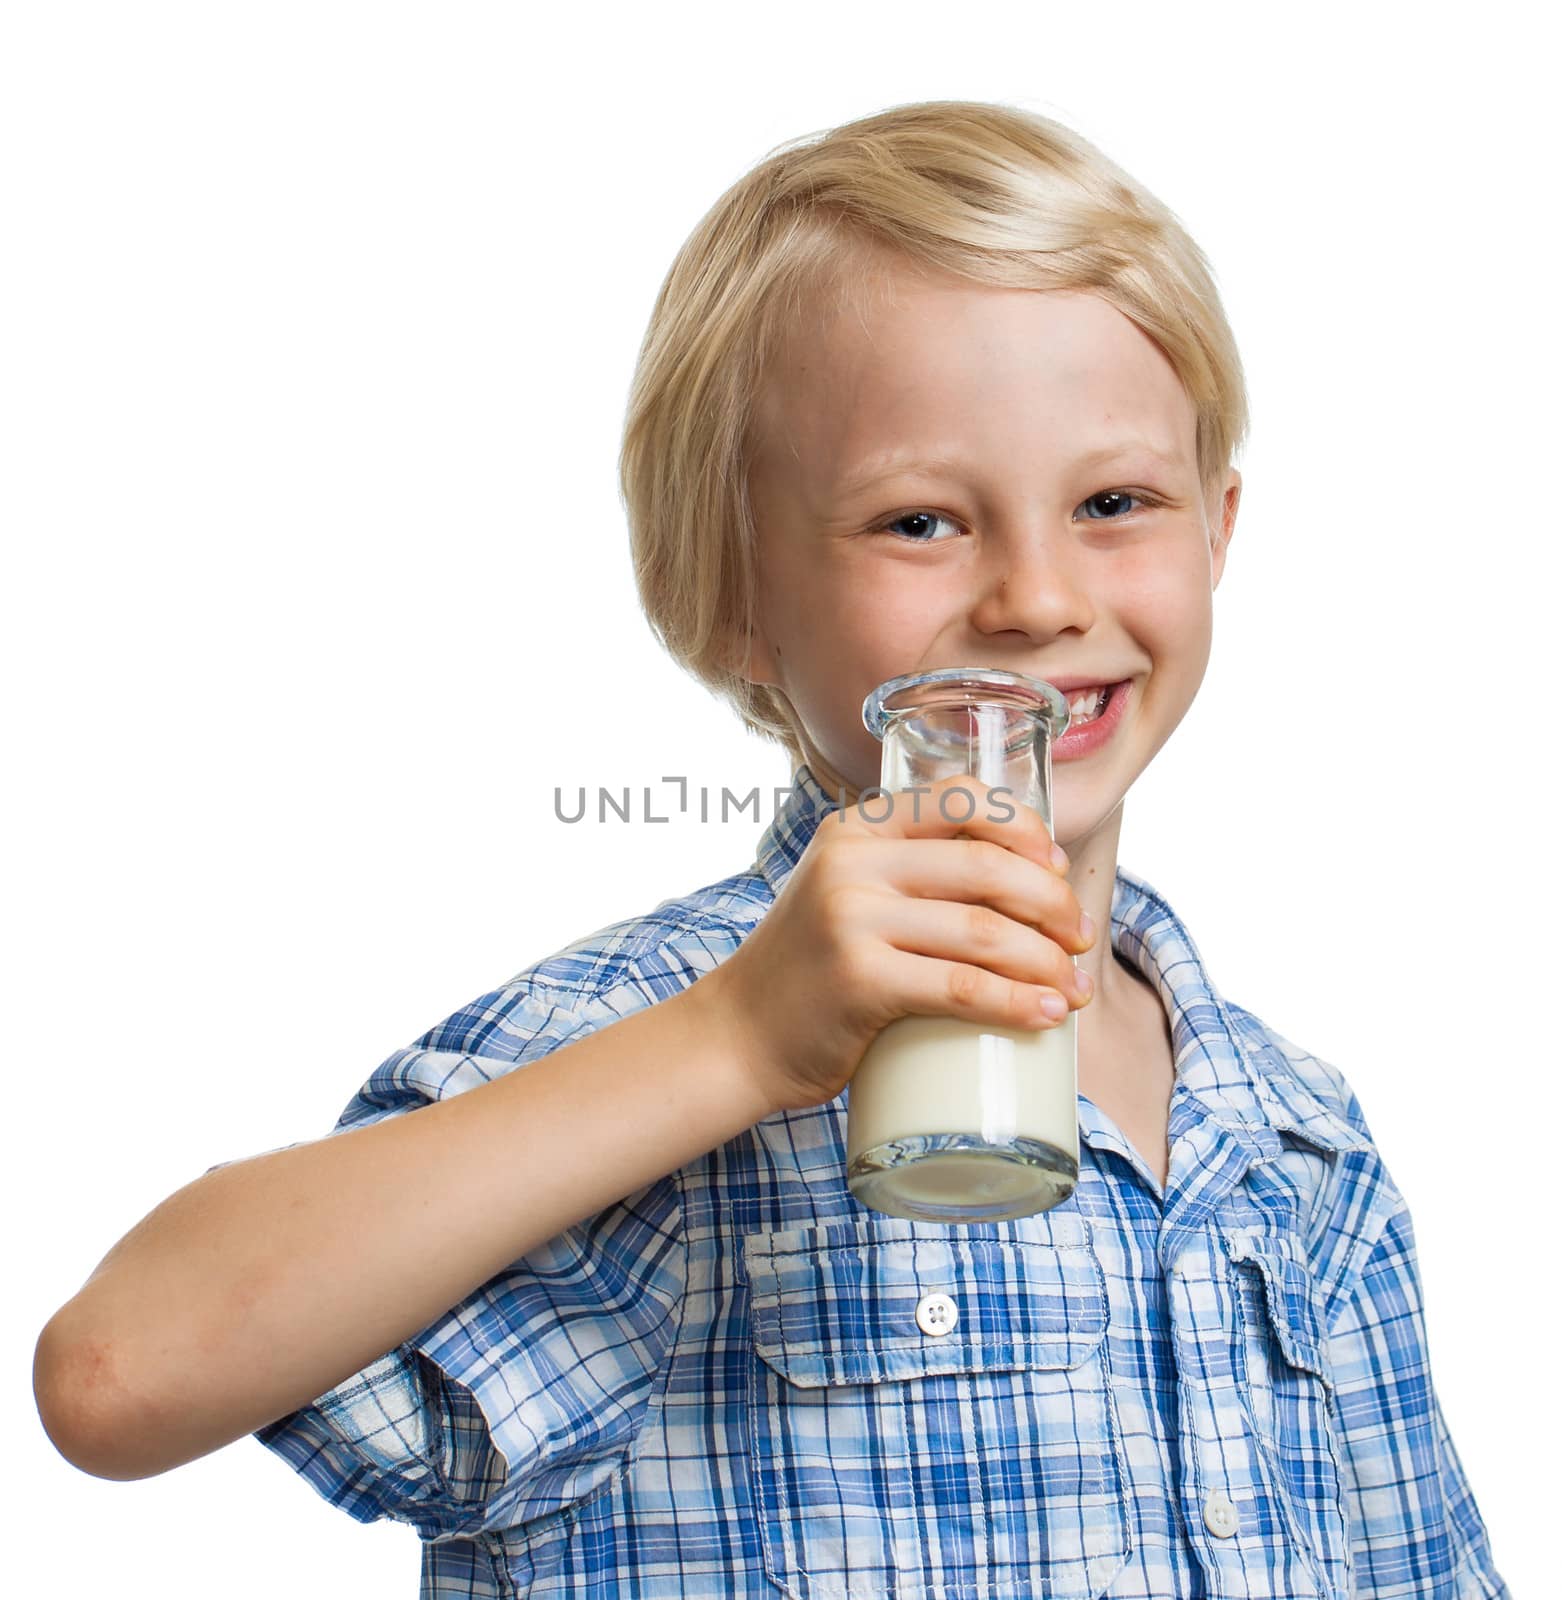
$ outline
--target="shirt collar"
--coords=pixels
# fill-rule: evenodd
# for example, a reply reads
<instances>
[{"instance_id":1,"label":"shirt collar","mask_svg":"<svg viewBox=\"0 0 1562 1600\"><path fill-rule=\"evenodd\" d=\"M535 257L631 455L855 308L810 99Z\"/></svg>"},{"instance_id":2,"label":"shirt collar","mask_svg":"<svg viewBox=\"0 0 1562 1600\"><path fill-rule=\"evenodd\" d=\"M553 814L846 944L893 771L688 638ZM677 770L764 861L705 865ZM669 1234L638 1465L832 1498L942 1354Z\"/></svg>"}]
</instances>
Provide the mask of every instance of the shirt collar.
<instances>
[{"instance_id":1,"label":"shirt collar","mask_svg":"<svg viewBox=\"0 0 1562 1600\"><path fill-rule=\"evenodd\" d=\"M1238 1135L1250 1135L1260 1128L1291 1132L1331 1152L1367 1148L1369 1140L1320 1098L1265 1027L1245 1012L1239 1017L1215 989L1186 925L1148 881L1119 867L1116 874L1111 921L1113 950L1155 985L1171 1022L1176 1075L1212 1118ZM755 864L774 898L821 823L841 807L804 764L796 767L788 797L761 837Z\"/></svg>"}]
</instances>

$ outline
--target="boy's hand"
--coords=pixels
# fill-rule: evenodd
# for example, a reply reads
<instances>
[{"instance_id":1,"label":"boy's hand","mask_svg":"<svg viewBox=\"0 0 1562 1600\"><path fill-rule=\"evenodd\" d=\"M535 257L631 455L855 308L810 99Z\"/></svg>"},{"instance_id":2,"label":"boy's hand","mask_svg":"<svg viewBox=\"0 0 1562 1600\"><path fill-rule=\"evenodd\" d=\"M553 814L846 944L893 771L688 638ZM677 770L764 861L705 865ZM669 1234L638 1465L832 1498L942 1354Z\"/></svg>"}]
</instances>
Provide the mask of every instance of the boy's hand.
<instances>
[{"instance_id":1,"label":"boy's hand","mask_svg":"<svg viewBox=\"0 0 1562 1600\"><path fill-rule=\"evenodd\" d=\"M885 820L865 817L859 804L824 817L768 913L732 955L702 980L770 1105L777 1109L806 1109L841 1093L873 1038L890 1022L907 1014L938 1015L1014 1028L1035 1029L1057 1025L1041 1008L1044 995L1062 996L1066 1008L1084 1005L1071 959L1094 943L1080 929L1081 907L1063 872L1049 862L1052 840L1038 810L971 777L955 774L920 792L873 796L874 812L890 804ZM939 795L953 789L974 797L949 801L954 821L944 817Z\"/></svg>"}]
</instances>

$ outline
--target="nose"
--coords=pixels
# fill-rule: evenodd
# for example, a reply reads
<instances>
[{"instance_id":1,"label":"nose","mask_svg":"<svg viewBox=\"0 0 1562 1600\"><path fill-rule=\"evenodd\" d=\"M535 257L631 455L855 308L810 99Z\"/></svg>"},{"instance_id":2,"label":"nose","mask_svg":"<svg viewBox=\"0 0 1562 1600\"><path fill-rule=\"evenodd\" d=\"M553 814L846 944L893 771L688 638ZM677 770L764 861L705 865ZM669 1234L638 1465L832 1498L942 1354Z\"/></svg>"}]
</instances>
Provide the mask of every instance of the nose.
<instances>
[{"instance_id":1,"label":"nose","mask_svg":"<svg viewBox=\"0 0 1562 1600\"><path fill-rule=\"evenodd\" d=\"M972 611L972 623L984 634L1016 632L1038 639L1047 639L1070 629L1085 631L1093 619L1093 606L1074 553L1059 543L1034 537L993 547L991 563L982 571L978 596Z\"/></svg>"}]
</instances>

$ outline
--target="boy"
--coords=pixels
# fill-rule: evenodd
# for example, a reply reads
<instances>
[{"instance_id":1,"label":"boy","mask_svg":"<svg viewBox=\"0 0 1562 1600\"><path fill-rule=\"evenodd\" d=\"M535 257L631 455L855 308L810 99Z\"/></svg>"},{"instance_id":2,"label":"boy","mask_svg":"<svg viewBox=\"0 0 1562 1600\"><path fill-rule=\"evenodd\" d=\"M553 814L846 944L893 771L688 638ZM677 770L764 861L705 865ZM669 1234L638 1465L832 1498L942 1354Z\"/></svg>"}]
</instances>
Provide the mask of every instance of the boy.
<instances>
[{"instance_id":1,"label":"boy","mask_svg":"<svg viewBox=\"0 0 1562 1600\"><path fill-rule=\"evenodd\" d=\"M675 261L652 316L627 421L622 468L642 599L668 649L793 757L793 790L746 870L575 942L445 1021L373 1073L329 1138L211 1170L131 1231L39 1339L37 1393L50 1435L76 1464L108 1478L155 1474L251 1431L353 1516L401 1518L422 1534L424 1595L1167 1596L1505 1596L1431 1383L1410 1220L1343 1077L1217 994L1176 913L1116 859L1123 796L1183 717L1200 683L1242 480L1230 462L1247 424L1239 359L1204 260L1172 216L1092 147L1050 121L998 107L940 102L894 109L775 155L719 201ZM844 1093L866 1045L890 1019L914 1012L1041 1028L1074 1006L1079 1016L1081 1175L1074 1196L1041 1216L968 1228L909 1222L865 1210L844 1188ZM879 775L861 699L887 676L951 664L1010 668L1059 684L1106 739L1056 747L1054 841L1037 813L895 805L875 823L855 803ZM954 1319L918 1315L932 1295Z\"/></svg>"}]
</instances>

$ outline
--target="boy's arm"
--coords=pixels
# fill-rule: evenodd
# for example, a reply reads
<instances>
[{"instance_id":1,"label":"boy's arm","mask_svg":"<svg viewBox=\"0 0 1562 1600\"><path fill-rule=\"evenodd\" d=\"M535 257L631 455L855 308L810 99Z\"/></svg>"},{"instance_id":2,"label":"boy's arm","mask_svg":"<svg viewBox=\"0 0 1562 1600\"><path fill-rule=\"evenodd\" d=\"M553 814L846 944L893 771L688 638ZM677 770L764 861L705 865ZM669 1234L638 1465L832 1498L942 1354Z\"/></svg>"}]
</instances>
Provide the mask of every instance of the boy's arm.
<instances>
[{"instance_id":1,"label":"boy's arm","mask_svg":"<svg viewBox=\"0 0 1562 1600\"><path fill-rule=\"evenodd\" d=\"M1341 1474L1353 1552L1354 1594L1366 1600L1378 1594L1439 1596L1439 1600L1508 1600L1509 1590L1493 1565L1488 1535L1456 1452L1432 1382L1420 1278L1409 1211L1402 1204L1389 1218L1350 1294L1331 1323L1329 1340L1341 1444Z\"/></svg>"},{"instance_id":2,"label":"boy's arm","mask_svg":"<svg viewBox=\"0 0 1562 1600\"><path fill-rule=\"evenodd\" d=\"M493 1080L407 1114L212 1170L167 1199L126 1235L44 1329L35 1354L34 1385L41 1418L56 1447L82 1470L114 1480L149 1477L201 1456L300 1408L401 1345L521 1256L754 1125L774 1110L745 1059L719 993L720 967L686 989Z\"/></svg>"}]
</instances>

